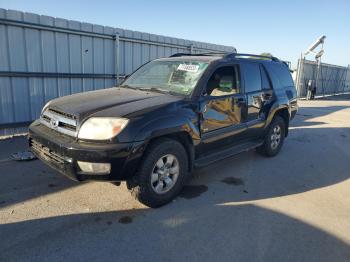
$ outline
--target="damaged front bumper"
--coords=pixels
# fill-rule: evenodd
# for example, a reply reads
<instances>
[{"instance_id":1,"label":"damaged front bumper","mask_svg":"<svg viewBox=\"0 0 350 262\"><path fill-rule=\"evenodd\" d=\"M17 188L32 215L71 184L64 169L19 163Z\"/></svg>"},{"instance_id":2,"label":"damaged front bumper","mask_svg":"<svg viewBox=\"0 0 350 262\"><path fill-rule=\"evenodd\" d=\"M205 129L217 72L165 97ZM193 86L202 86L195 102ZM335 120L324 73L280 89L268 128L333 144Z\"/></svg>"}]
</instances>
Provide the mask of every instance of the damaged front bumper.
<instances>
[{"instance_id":1,"label":"damaged front bumper","mask_svg":"<svg viewBox=\"0 0 350 262\"><path fill-rule=\"evenodd\" d=\"M143 151L145 147L144 142L124 143L95 143L80 141L75 138L62 134L41 124L38 120L30 124L28 138L30 148L35 155L46 164L61 173L76 181L92 180L113 181L120 181L125 180L130 177L135 173ZM83 172L78 165L78 161L96 163L111 163L110 174L94 174Z\"/></svg>"}]
</instances>

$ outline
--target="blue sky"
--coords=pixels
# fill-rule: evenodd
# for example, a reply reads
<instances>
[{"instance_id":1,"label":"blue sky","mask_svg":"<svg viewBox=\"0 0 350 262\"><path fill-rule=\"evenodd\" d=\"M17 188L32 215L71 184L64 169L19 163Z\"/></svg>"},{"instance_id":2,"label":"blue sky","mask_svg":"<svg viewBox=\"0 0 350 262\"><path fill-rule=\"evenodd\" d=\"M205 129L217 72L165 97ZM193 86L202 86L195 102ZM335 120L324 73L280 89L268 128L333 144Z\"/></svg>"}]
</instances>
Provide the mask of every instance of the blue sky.
<instances>
[{"instance_id":1,"label":"blue sky","mask_svg":"<svg viewBox=\"0 0 350 262\"><path fill-rule=\"evenodd\" d=\"M285 1L270 0L260 1L256 0L218 1L195 0L151 1L130 0L118 1L61 0L57 1L45 0L0 0L0 8L18 10L104 25L200 41L235 46L239 52L250 53L269 52L283 59L291 61L295 64L301 52L305 50L314 40L322 34L326 35L324 62L346 66L350 63L350 0L319 1L305 0ZM309 58L314 59L310 54Z\"/></svg>"}]
</instances>

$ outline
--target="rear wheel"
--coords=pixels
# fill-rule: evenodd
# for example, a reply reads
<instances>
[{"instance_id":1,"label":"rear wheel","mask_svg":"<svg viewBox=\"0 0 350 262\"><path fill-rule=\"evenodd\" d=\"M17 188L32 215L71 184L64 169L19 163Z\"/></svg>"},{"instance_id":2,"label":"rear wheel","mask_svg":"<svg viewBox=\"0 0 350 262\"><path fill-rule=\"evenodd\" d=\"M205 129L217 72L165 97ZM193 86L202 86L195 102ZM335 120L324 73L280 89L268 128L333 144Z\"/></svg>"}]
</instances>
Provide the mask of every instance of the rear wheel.
<instances>
[{"instance_id":1,"label":"rear wheel","mask_svg":"<svg viewBox=\"0 0 350 262\"><path fill-rule=\"evenodd\" d=\"M262 145L256 149L261 154L265 156L272 157L278 154L283 144L285 136L285 132L286 128L285 122L283 118L279 116L275 116L273 120L270 125L269 129L265 137L263 145Z\"/></svg>"},{"instance_id":2,"label":"rear wheel","mask_svg":"<svg viewBox=\"0 0 350 262\"><path fill-rule=\"evenodd\" d=\"M168 203L178 195L184 185L188 172L188 160L186 151L180 143L174 140L162 138L151 144L149 149L145 153L145 155L140 167L135 177L132 181L127 181L127 185L134 197L142 203L153 208L161 206Z\"/></svg>"}]
</instances>

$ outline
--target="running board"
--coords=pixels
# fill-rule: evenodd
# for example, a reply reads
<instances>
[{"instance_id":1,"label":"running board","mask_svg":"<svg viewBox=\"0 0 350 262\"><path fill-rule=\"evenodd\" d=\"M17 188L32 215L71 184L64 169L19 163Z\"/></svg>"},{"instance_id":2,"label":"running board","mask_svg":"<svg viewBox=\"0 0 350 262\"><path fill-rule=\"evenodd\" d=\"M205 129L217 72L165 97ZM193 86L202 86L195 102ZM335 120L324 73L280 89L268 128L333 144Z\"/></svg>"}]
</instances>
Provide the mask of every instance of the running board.
<instances>
[{"instance_id":1,"label":"running board","mask_svg":"<svg viewBox=\"0 0 350 262\"><path fill-rule=\"evenodd\" d=\"M263 140L260 140L256 141L248 142L241 144L237 145L229 148L214 152L209 155L204 156L194 161L194 168L198 168L206 166L213 163L235 155L240 153L254 149L257 147L261 146L263 144Z\"/></svg>"}]
</instances>

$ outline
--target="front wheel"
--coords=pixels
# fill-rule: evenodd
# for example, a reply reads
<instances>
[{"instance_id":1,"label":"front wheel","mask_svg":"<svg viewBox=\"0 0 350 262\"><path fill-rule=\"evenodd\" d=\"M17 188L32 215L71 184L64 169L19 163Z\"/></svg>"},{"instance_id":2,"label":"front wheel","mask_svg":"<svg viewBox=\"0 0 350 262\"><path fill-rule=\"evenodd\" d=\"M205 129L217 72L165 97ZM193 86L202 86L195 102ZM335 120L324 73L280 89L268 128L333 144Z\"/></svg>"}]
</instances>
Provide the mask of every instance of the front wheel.
<instances>
[{"instance_id":1,"label":"front wheel","mask_svg":"<svg viewBox=\"0 0 350 262\"><path fill-rule=\"evenodd\" d=\"M188 162L186 150L184 148L180 143L174 140L162 138L151 144L149 149L146 152L135 178L131 181L127 181L127 185L134 197L145 205L153 208L161 206L168 203L178 195L184 185L188 172Z\"/></svg>"},{"instance_id":2,"label":"front wheel","mask_svg":"<svg viewBox=\"0 0 350 262\"><path fill-rule=\"evenodd\" d=\"M263 145L262 145L256 149L261 154L268 157L272 157L278 154L283 144L285 136L285 132L286 128L285 122L283 118L279 116L275 116L269 127L268 131L265 137Z\"/></svg>"}]
</instances>

